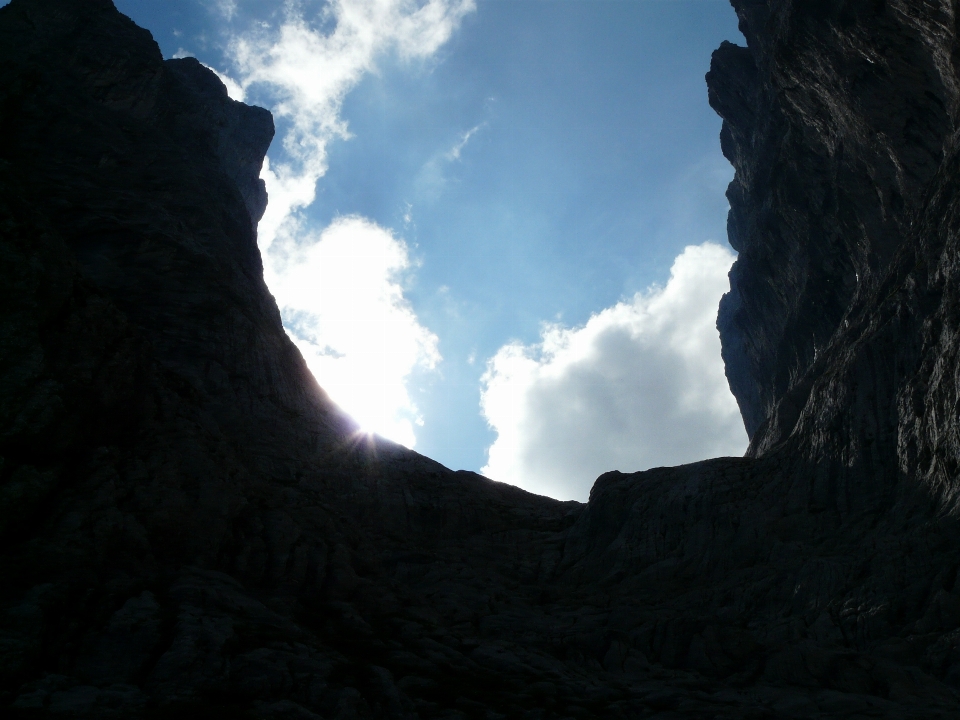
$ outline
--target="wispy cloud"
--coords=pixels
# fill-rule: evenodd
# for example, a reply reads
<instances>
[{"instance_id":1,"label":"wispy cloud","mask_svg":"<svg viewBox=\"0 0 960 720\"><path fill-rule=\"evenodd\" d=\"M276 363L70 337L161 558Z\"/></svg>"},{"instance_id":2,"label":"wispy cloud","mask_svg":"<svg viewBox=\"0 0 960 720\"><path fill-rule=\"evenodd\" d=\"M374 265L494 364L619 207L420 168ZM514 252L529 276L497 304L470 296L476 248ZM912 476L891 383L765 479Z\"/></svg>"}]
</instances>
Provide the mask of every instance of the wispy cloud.
<instances>
[{"instance_id":1,"label":"wispy cloud","mask_svg":"<svg viewBox=\"0 0 960 720\"><path fill-rule=\"evenodd\" d=\"M237 4L236 0L215 0L215 5L220 14L228 21L233 19L237 11Z\"/></svg>"},{"instance_id":2,"label":"wispy cloud","mask_svg":"<svg viewBox=\"0 0 960 720\"><path fill-rule=\"evenodd\" d=\"M450 161L460 160L461 152L474 134L484 127L486 123L482 123L475 126L468 131L462 134L458 142L445 154L445 158Z\"/></svg>"},{"instance_id":3,"label":"wispy cloud","mask_svg":"<svg viewBox=\"0 0 960 720\"><path fill-rule=\"evenodd\" d=\"M239 68L242 87L260 86L275 98L271 108L278 117L289 122L289 128L282 139L285 160L272 162L263 170L271 202L260 225L261 245L268 248L295 210L313 203L317 180L327 171L327 144L333 140L349 138L347 123L340 117L344 98L366 73L375 70L377 59L390 51L407 60L430 57L450 38L465 14L474 10L474 0L429 0L423 4L410 0L332 0L318 19L326 26L332 21L334 30L327 33L296 13L292 4L279 28L266 27L235 39L231 51Z\"/></svg>"},{"instance_id":4,"label":"wispy cloud","mask_svg":"<svg viewBox=\"0 0 960 720\"><path fill-rule=\"evenodd\" d=\"M517 342L504 346L489 362L483 380L482 411L497 435L482 472L490 477L558 498L585 500L596 476L607 470L635 471L662 465L673 465L723 455L741 455L748 443L736 403L726 383L715 322L719 299L728 286L727 273L735 257L717 244L689 246L675 260L668 283L597 313L581 328L546 325L539 343L530 347Z\"/></svg>"},{"instance_id":5,"label":"wispy cloud","mask_svg":"<svg viewBox=\"0 0 960 720\"><path fill-rule=\"evenodd\" d=\"M429 202L437 201L450 181L449 170L450 164L460 160L462 151L476 133L486 127L487 123L483 122L460 134L456 142L446 151L437 152L422 165L417 175L415 182L416 192L420 199Z\"/></svg>"},{"instance_id":6,"label":"wispy cloud","mask_svg":"<svg viewBox=\"0 0 960 720\"><path fill-rule=\"evenodd\" d=\"M429 58L452 36L464 16L475 8L473 0L330 0L312 19L302 15L300 2L286 3L282 21L275 26L262 24L233 38L229 53L237 69L235 82L220 74L232 95L255 97L273 112L281 129L280 147L272 150L262 170L270 201L259 227L259 242L265 265L265 279L278 301L286 326L324 389L365 426L412 447L415 442L413 426L419 419L405 386L416 368L431 369L439 360L436 337L421 325L403 294L403 273L411 267L408 250L401 237L357 216L338 220L324 230L313 227L303 210L315 202L317 183L327 170L327 144L351 136L341 113L344 98L387 53L406 61ZM235 12L235 3L219 2L222 12Z\"/></svg>"}]
</instances>

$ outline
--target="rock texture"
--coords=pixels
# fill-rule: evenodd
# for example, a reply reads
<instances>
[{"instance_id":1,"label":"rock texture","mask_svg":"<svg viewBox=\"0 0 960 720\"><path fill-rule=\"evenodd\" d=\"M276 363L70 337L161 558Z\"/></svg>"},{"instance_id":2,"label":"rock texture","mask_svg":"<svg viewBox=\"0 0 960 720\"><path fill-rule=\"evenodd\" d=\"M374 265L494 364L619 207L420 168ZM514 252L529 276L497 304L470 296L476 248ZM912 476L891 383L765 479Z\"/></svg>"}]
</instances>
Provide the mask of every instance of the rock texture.
<instances>
[{"instance_id":1,"label":"rock texture","mask_svg":"<svg viewBox=\"0 0 960 720\"><path fill-rule=\"evenodd\" d=\"M731 238L741 252L720 317L728 372L754 439L749 456L598 478L587 505L553 501L437 464L401 447L361 435L315 384L286 335L262 277L254 230L265 199L256 175L273 130L268 113L230 101L217 79L192 60L163 61L153 40L104 0L14 0L0 11L0 709L6 717L177 718L955 718L960 710L960 511L957 507L960 165L955 139L954 4L735 0L749 48L721 47L709 75L710 99L725 118L722 145L738 170L731 192Z\"/></svg>"},{"instance_id":2,"label":"rock texture","mask_svg":"<svg viewBox=\"0 0 960 720\"><path fill-rule=\"evenodd\" d=\"M893 257L911 235L911 224L927 199L927 190L944 159L956 126L958 105L957 44L954 2L926 0L845 0L841 2L733 0L749 49L726 43L715 53L708 79L711 103L724 119L720 145L737 172L727 192L731 206L727 236L740 255L731 275L731 291L721 303L719 325L728 377L752 439L779 403L779 423L793 424L800 409L805 375L834 335L852 302L885 273Z\"/></svg>"}]
</instances>

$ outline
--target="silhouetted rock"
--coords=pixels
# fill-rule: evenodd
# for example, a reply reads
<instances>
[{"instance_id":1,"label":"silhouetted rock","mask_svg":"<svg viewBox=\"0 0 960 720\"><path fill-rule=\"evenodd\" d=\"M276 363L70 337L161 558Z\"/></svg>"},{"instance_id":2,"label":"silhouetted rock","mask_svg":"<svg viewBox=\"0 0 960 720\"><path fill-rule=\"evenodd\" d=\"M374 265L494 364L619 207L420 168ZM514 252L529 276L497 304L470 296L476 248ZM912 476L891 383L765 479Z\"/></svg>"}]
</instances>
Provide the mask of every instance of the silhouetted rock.
<instances>
[{"instance_id":1,"label":"silhouetted rock","mask_svg":"<svg viewBox=\"0 0 960 720\"><path fill-rule=\"evenodd\" d=\"M793 424L800 409L793 392L833 336L856 294L881 277L910 232L910 225L925 200L925 191L943 161L955 124L958 93L956 69L951 59L956 51L955 4L882 0L807 1L799 0L733 0L749 50L726 42L715 52L708 80L711 104L724 119L720 146L737 171L727 193L731 205L727 236L740 255L731 273L731 291L722 301L718 321L727 373L751 439L779 402L779 421Z\"/></svg>"},{"instance_id":2,"label":"silhouetted rock","mask_svg":"<svg viewBox=\"0 0 960 720\"><path fill-rule=\"evenodd\" d=\"M956 116L953 5L736 1L750 49L722 46L710 74L711 101L726 119L722 143L738 170L731 192L731 239L741 252L720 320L729 375L753 438L750 457L599 477L587 505L554 501L441 465L392 443L362 435L318 387L285 332L264 281L254 231L265 197L256 176L273 128L268 113L231 101L215 76L193 60L163 61L153 40L104 0L14 0L0 11L0 570L0 707L13 717L490 718L953 718L960 707L960 528L957 521L957 250L960 168L953 138Z\"/></svg>"}]
</instances>

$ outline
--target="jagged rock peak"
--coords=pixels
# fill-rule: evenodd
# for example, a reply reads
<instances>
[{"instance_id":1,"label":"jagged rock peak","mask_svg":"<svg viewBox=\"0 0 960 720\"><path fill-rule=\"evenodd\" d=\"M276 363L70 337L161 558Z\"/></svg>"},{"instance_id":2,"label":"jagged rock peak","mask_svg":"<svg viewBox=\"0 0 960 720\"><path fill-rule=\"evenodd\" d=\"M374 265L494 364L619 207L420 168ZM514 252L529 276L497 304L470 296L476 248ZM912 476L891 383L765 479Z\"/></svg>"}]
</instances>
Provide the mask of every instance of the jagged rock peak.
<instances>
[{"instance_id":1,"label":"jagged rock peak","mask_svg":"<svg viewBox=\"0 0 960 720\"><path fill-rule=\"evenodd\" d=\"M162 126L175 137L188 135L191 143L204 142L219 156L222 171L236 183L254 224L260 219L267 204L266 191L259 175L263 160L275 132L270 112L229 99L223 82L194 58L163 60L160 50L148 32L117 11L110 0L91 0L81 3L69 0L13 0L2 11L3 61L10 66L30 67L35 72L45 70L72 75L76 90L83 89L88 98L112 110L128 113L132 118ZM62 80L48 76L31 80L47 84L47 89L66 86ZM15 102L18 87L6 87L7 102ZM42 91L42 87L30 87L31 92Z\"/></svg>"}]
</instances>

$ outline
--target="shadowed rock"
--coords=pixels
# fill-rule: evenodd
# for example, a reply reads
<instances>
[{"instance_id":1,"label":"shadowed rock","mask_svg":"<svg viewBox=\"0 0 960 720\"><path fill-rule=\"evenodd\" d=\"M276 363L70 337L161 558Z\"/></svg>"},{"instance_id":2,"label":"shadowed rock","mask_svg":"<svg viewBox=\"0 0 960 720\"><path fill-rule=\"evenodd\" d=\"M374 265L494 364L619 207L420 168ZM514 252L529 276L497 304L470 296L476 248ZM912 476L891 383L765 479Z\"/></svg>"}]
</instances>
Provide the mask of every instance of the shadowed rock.
<instances>
[{"instance_id":1,"label":"shadowed rock","mask_svg":"<svg viewBox=\"0 0 960 720\"><path fill-rule=\"evenodd\" d=\"M718 49L709 78L710 100L725 119L722 146L738 171L731 189L731 240L741 253L720 317L727 371L754 440L749 457L599 477L587 505L554 501L441 465L392 443L362 435L318 387L282 327L275 303L264 285L254 229L266 200L257 175L273 131L269 113L231 101L216 77L193 60L163 60L153 39L103 0L14 0L0 11L0 519L0 706L13 717L490 718L755 718L956 717L960 684L960 530L957 523L957 248L960 169L955 143L953 4L735 2L750 47Z\"/></svg>"}]
</instances>

